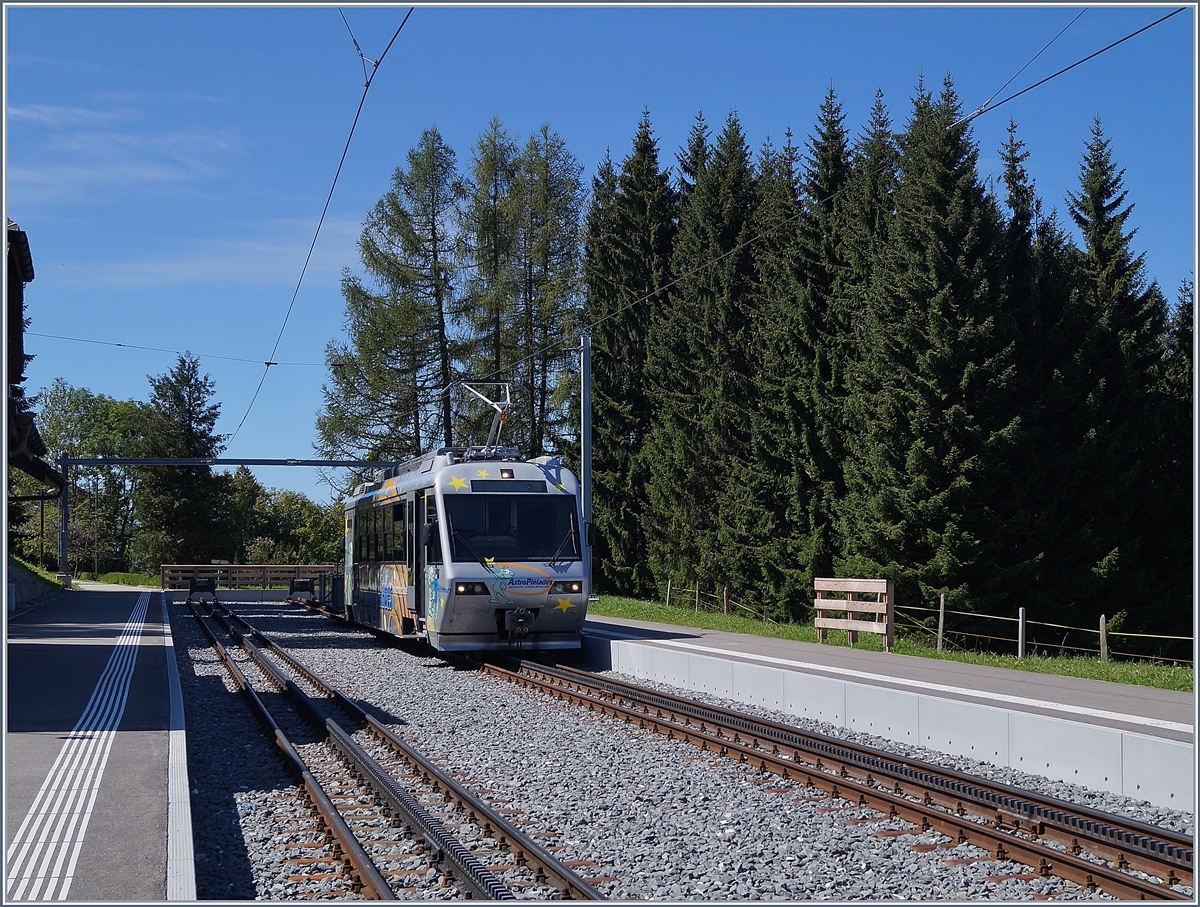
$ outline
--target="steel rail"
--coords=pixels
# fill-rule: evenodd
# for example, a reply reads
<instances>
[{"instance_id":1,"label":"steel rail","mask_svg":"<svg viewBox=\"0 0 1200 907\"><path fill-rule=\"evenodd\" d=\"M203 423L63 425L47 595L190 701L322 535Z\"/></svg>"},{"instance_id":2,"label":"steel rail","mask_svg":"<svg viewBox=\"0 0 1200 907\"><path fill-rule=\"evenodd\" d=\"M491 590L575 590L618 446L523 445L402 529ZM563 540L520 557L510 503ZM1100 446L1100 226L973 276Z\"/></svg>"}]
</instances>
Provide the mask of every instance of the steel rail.
<instances>
[{"instance_id":1,"label":"steel rail","mask_svg":"<svg viewBox=\"0 0 1200 907\"><path fill-rule=\"evenodd\" d=\"M861 780L870 775L890 778L899 785L894 792L915 794L957 812L972 806L977 815L1002 827L1059 842L1076 854L1085 848L1121 868L1128 868L1189 885L1193 882L1193 839L1183 834L1025 790L912 759L900 760L881 750L721 708L646 689L630 683L602 678L561 665L551 668L537 663L519 662L524 670L534 670L568 683L576 680L615 696L620 695L645 704L676 710L697 721L719 724L750 737L753 748L784 745L833 761ZM916 785L916 791L904 791L904 785ZM1180 873L1172 880L1169 873Z\"/></svg>"},{"instance_id":2,"label":"steel rail","mask_svg":"<svg viewBox=\"0 0 1200 907\"><path fill-rule=\"evenodd\" d=\"M524 668L545 675L538 677L485 662L481 667L486 672L625 721L685 741L785 778L804 782L805 786L827 791L833 799L847 799L882 812L886 817L906 819L924 831L932 828L961 844L968 843L990 851L996 860L1013 860L1033 867L1043 876L1054 875L1092 890L1099 888L1117 898L1192 900L1167 885L1143 879L1114 868L1053 849L999 827L983 825L966 817L965 810L948 812L938 808L928 790L918 802L872 786L875 779L869 774L860 782L851 777L848 764L837 765L834 776L820 758L806 765L803 750L795 748L786 756L775 743L769 752L741 741L736 732L733 739L721 735L718 722L702 722L699 728L683 723L693 717L687 710L669 708L665 703L650 710L622 705L597 690L603 680L592 686L579 677L573 678L574 688L558 684L543 665L522 664Z\"/></svg>"},{"instance_id":3,"label":"steel rail","mask_svg":"<svg viewBox=\"0 0 1200 907\"><path fill-rule=\"evenodd\" d=\"M314 807L322 817L362 887L375 899L396 900L395 894L353 832L272 716L259 696L191 603L187 605L239 688L247 697L255 714L272 734L276 744L283 753L289 767L300 779Z\"/></svg>"},{"instance_id":4,"label":"steel rail","mask_svg":"<svg viewBox=\"0 0 1200 907\"><path fill-rule=\"evenodd\" d=\"M445 861L459 880L474 897L486 900L516 900L512 891L471 853L411 795L401 789L382 767L362 749L340 725L330 717L302 690L236 628L214 611L214 616L266 673L300 703L313 720L329 732L334 745L360 774L369 779L377 792L409 827L422 836L432 849L435 862Z\"/></svg>"},{"instance_id":5,"label":"steel rail","mask_svg":"<svg viewBox=\"0 0 1200 907\"><path fill-rule=\"evenodd\" d=\"M548 882L560 891L564 898L580 900L606 900L604 895L527 835L371 715L360 706L265 634L223 604L222 610L311 683L327 693L418 770L435 789L451 797L472 817L513 849L519 858L535 866Z\"/></svg>"}]
</instances>

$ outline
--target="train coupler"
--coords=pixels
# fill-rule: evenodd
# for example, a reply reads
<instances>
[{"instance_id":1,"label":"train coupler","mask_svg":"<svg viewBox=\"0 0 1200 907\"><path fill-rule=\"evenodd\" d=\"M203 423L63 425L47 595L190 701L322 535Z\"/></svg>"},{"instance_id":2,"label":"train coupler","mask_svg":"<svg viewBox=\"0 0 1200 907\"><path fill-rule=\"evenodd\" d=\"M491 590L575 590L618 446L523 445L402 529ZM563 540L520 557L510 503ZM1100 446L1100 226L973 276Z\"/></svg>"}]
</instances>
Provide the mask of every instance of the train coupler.
<instances>
[{"instance_id":1,"label":"train coupler","mask_svg":"<svg viewBox=\"0 0 1200 907\"><path fill-rule=\"evenodd\" d=\"M519 608L514 610L505 612L505 627L508 632L508 640L510 644L514 644L519 648L530 633L534 620L534 615L529 609Z\"/></svg>"}]
</instances>

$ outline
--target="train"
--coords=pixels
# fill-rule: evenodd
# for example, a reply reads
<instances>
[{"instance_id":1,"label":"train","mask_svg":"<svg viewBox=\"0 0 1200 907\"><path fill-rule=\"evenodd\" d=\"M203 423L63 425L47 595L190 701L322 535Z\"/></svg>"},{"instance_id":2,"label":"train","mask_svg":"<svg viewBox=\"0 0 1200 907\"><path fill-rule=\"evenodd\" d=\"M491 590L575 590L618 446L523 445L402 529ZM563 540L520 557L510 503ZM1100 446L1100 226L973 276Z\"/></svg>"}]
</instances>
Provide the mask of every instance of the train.
<instances>
[{"instance_id":1,"label":"train","mask_svg":"<svg viewBox=\"0 0 1200 907\"><path fill-rule=\"evenodd\" d=\"M418 636L440 651L579 649L590 592L586 557L595 531L585 523L579 481L555 456L524 459L516 449L495 444L507 406L500 406L487 445L442 448L376 473L373 480L357 486L345 505L345 538L342 597L347 620L399 636Z\"/></svg>"}]
</instances>

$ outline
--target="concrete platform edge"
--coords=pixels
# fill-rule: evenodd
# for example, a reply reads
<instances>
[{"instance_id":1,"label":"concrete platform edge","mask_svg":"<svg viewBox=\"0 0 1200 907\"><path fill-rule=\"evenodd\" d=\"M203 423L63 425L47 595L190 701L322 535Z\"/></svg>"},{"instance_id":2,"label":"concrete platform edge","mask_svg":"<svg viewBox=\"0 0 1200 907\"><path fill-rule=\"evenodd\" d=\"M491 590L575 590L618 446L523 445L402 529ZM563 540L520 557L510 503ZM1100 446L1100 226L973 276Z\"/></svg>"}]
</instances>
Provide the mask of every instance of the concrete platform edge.
<instances>
[{"instance_id":1,"label":"concrete platform edge","mask_svg":"<svg viewBox=\"0 0 1200 907\"><path fill-rule=\"evenodd\" d=\"M738 661L716 667L712 656L668 650L638 641L584 636L584 650L590 664L639 678L709 693L905 743L925 746L948 754L964 756L1071 783L1147 801L1155 805L1184 810L1191 809L1195 793L1195 759L1194 744L1102 726L919 693L913 693Z\"/></svg>"},{"instance_id":2,"label":"concrete platform edge","mask_svg":"<svg viewBox=\"0 0 1200 907\"><path fill-rule=\"evenodd\" d=\"M195 865L187 763L186 731L181 687L174 650L166 596L160 592L164 644L170 693L170 725L168 755L168 812L167 835L166 894L168 901L196 901Z\"/></svg>"}]
</instances>

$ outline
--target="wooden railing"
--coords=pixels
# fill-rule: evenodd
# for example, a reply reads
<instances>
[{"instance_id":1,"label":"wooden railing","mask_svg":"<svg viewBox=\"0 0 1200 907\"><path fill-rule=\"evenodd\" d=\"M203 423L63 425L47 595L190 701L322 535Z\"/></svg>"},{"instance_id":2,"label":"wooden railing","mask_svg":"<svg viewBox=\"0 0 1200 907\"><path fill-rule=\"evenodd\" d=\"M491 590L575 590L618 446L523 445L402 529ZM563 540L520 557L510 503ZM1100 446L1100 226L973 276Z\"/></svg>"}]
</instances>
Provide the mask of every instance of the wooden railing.
<instances>
[{"instance_id":1,"label":"wooden railing","mask_svg":"<svg viewBox=\"0 0 1200 907\"><path fill-rule=\"evenodd\" d=\"M300 579L316 579L322 574L334 574L338 568L334 565L245 565L210 564L206 565L162 565L161 570L161 585L163 589L187 589L193 579L214 578L219 587L230 589L259 588L288 588L290 581Z\"/></svg>"},{"instance_id":2,"label":"wooden railing","mask_svg":"<svg viewBox=\"0 0 1200 907\"><path fill-rule=\"evenodd\" d=\"M884 635L885 650L890 651L894 644L894 581L882 579L814 578L815 599L814 603L816 628L819 642L824 642L829 629L847 630L851 646L857 641L857 633L863 631ZM833 612L845 613L843 618L826 617ZM862 595L874 595L874 601L862 601ZM830 592L845 595L841 598L829 598ZM870 614L874 620L864 620Z\"/></svg>"}]
</instances>

